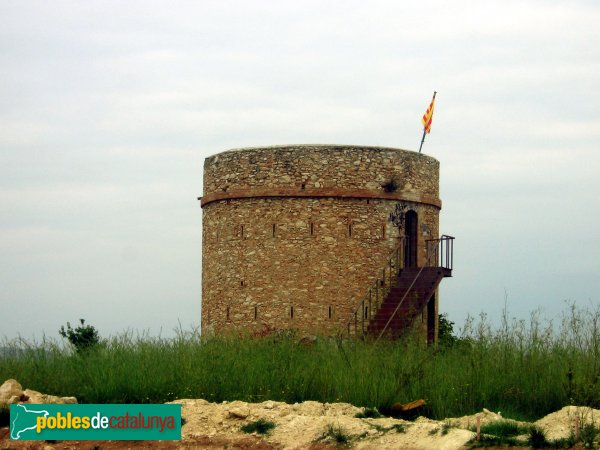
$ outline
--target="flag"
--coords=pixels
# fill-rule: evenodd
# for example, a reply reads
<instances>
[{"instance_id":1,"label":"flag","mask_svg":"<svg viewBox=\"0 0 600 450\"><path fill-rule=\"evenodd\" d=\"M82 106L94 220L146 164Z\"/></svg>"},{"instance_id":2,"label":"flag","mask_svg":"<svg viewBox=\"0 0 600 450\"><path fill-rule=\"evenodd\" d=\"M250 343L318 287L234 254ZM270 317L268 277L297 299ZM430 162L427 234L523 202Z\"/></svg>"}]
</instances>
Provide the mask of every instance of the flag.
<instances>
[{"instance_id":1,"label":"flag","mask_svg":"<svg viewBox=\"0 0 600 450\"><path fill-rule=\"evenodd\" d=\"M431 126L434 109L435 97L435 92L432 100L427 110L423 116L422 119L422 125L423 123L425 133L430 133Z\"/></svg>"}]
</instances>

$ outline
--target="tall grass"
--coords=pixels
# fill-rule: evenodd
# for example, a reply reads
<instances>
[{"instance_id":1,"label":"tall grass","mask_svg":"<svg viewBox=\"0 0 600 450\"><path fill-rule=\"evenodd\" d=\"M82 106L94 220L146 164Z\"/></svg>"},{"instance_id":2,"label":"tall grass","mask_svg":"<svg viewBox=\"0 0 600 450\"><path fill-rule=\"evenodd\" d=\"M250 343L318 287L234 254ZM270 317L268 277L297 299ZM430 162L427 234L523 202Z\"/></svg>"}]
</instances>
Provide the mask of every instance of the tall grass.
<instances>
[{"instance_id":1,"label":"tall grass","mask_svg":"<svg viewBox=\"0 0 600 450\"><path fill-rule=\"evenodd\" d=\"M196 331L182 332L174 339L136 337L129 333L106 340L93 350L79 354L53 340L32 343L21 340L4 343L10 349L0 359L0 381L14 377L26 387L56 395L75 396L83 403L156 403L182 398L203 398L210 401L239 400L258 402L268 399L293 403L308 400L327 402L348 402L360 406L376 407L382 410L396 402L407 402L422 398L428 402L426 413L433 418L453 417L472 413L484 407L502 411L504 415L524 420L537 418L570 403L600 407L600 308L579 308L572 304L558 325L541 320L538 314L532 314L529 321L509 320L506 316L499 328L492 328L484 314L478 320L468 319L455 344L449 347L427 347L414 338L376 343L332 338L319 338L313 346L300 345L295 337L268 336L260 339L224 338L201 338Z\"/></svg>"}]
</instances>

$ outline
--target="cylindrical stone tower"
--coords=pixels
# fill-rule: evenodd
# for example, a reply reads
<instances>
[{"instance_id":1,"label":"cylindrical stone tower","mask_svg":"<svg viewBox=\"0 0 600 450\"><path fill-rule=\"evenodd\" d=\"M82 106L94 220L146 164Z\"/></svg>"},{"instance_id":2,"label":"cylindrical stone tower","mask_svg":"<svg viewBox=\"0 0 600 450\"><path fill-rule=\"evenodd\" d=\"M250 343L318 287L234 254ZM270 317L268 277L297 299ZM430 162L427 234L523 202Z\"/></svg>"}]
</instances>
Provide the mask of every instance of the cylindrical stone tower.
<instances>
[{"instance_id":1,"label":"cylindrical stone tower","mask_svg":"<svg viewBox=\"0 0 600 450\"><path fill-rule=\"evenodd\" d=\"M421 265L425 260L425 240L437 238L441 202L439 198L439 162L433 158L415 152L390 148L332 145L292 145L231 150L206 158L204 166L203 219L202 291L202 332L219 334L233 329L292 328L315 334L333 334L345 328L359 301L376 278L391 253L399 244L400 236L411 235L411 250L405 256L407 265Z\"/></svg>"}]
</instances>

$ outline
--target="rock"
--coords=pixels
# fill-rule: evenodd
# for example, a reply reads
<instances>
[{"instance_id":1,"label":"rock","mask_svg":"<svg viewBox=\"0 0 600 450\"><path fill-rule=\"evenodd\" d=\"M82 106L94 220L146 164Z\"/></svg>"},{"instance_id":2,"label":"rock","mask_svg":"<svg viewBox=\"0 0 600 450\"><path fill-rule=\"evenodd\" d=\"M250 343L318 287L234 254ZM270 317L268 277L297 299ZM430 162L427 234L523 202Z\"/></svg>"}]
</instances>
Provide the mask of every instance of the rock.
<instances>
[{"instance_id":1,"label":"rock","mask_svg":"<svg viewBox=\"0 0 600 450\"><path fill-rule=\"evenodd\" d=\"M8 404L16 404L24 400L21 399L27 396L22 395L20 396L14 395L5 403Z\"/></svg>"},{"instance_id":2,"label":"rock","mask_svg":"<svg viewBox=\"0 0 600 450\"><path fill-rule=\"evenodd\" d=\"M298 345L304 346L307 347L312 347L313 345L317 340L316 336L304 336L299 340Z\"/></svg>"},{"instance_id":3,"label":"rock","mask_svg":"<svg viewBox=\"0 0 600 450\"><path fill-rule=\"evenodd\" d=\"M249 409L248 411L244 411L238 408L235 408L228 411L228 414L230 418L242 419L246 419L249 415Z\"/></svg>"},{"instance_id":4,"label":"rock","mask_svg":"<svg viewBox=\"0 0 600 450\"><path fill-rule=\"evenodd\" d=\"M46 403L46 396L40 392L29 389L25 389L24 393L29 399L26 403L39 404Z\"/></svg>"},{"instance_id":5,"label":"rock","mask_svg":"<svg viewBox=\"0 0 600 450\"><path fill-rule=\"evenodd\" d=\"M78 403L76 397L60 397L52 395L44 394L34 390L26 389L22 395L29 398L26 400L21 400L24 402L34 404L74 404Z\"/></svg>"},{"instance_id":6,"label":"rock","mask_svg":"<svg viewBox=\"0 0 600 450\"><path fill-rule=\"evenodd\" d=\"M23 393L22 385L13 379L7 379L0 387L0 404L7 404L9 400L14 396L20 397Z\"/></svg>"},{"instance_id":7,"label":"rock","mask_svg":"<svg viewBox=\"0 0 600 450\"><path fill-rule=\"evenodd\" d=\"M265 410L266 409L273 409L275 405L274 404L272 401L268 401L264 403Z\"/></svg>"}]
</instances>

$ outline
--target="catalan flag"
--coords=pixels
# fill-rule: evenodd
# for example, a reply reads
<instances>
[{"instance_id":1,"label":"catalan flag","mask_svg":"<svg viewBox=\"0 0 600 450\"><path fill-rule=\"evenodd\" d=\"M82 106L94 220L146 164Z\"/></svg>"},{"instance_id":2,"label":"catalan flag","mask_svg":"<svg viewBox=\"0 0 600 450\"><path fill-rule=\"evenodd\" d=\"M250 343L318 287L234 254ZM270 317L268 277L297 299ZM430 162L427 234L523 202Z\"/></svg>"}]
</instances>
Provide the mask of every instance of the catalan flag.
<instances>
[{"instance_id":1,"label":"catalan flag","mask_svg":"<svg viewBox=\"0 0 600 450\"><path fill-rule=\"evenodd\" d=\"M431 126L434 109L435 99L437 91L434 91L432 100L427 110L422 118L422 123L424 128L421 143L419 149L419 153L421 153L422 148L425 138L426 134L430 133Z\"/></svg>"},{"instance_id":2,"label":"catalan flag","mask_svg":"<svg viewBox=\"0 0 600 450\"><path fill-rule=\"evenodd\" d=\"M431 126L434 109L435 99L435 95L436 93L434 92L433 98L427 110L423 116L421 121L424 127L424 132L426 133L430 133Z\"/></svg>"}]
</instances>

